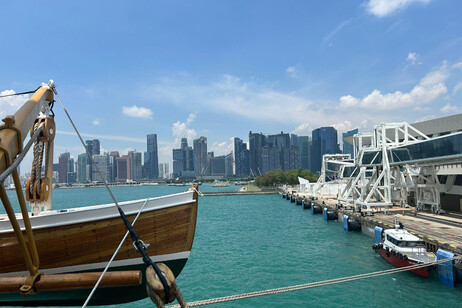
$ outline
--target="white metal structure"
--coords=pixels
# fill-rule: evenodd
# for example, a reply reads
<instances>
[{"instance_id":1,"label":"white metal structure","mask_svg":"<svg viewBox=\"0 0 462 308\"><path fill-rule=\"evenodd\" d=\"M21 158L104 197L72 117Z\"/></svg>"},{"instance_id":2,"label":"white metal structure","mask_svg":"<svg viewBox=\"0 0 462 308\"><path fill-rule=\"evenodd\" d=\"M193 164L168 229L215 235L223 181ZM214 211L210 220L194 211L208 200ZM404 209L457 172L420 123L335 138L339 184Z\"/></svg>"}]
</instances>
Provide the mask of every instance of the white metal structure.
<instances>
[{"instance_id":1,"label":"white metal structure","mask_svg":"<svg viewBox=\"0 0 462 308\"><path fill-rule=\"evenodd\" d=\"M353 139L353 143L355 151L355 165L358 170L350 179L338 200L361 208L369 212L373 209L386 209L395 204L404 206L410 191L416 191L417 209L424 209L426 204L430 206L433 212L440 211L440 185L437 175L437 167L462 161L462 132L431 138L424 134L407 123L383 123L375 126L373 133L365 134L356 134Z\"/></svg>"}]
</instances>

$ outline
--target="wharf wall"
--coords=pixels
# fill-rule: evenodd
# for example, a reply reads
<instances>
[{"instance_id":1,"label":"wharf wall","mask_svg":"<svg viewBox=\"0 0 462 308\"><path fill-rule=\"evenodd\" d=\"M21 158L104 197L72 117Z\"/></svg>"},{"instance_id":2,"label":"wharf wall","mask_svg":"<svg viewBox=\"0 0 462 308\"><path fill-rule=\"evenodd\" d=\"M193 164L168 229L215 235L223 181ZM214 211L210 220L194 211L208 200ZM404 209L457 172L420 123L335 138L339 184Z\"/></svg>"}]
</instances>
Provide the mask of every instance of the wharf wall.
<instances>
[{"instance_id":1,"label":"wharf wall","mask_svg":"<svg viewBox=\"0 0 462 308\"><path fill-rule=\"evenodd\" d=\"M458 255L462 255L462 217L444 220L443 215L429 214L420 214L416 215L413 208L403 209L405 208L393 208L386 213L382 212L375 212L373 216L364 216L359 213L345 207L337 200L335 196L329 196L325 197L319 197L315 200L310 201L324 208L337 211L339 221L343 222L344 215L358 219L361 223L362 232L372 237L374 236L374 228L379 227L385 229L394 228L394 218L398 215L398 219L410 233L420 237L424 242L428 250L435 252L440 248ZM308 196L301 193L295 193L296 198L304 198L308 200ZM291 196L290 190L284 192Z\"/></svg>"}]
</instances>

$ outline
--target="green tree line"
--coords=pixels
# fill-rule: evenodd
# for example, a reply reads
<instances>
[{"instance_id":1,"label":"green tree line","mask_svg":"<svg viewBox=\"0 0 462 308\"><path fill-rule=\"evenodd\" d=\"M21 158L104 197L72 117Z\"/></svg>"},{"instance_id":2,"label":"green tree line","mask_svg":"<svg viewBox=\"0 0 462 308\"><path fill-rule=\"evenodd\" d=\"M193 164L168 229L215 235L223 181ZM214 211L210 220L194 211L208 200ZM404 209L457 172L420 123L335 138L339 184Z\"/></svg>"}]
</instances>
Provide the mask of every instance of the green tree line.
<instances>
[{"instance_id":1,"label":"green tree line","mask_svg":"<svg viewBox=\"0 0 462 308\"><path fill-rule=\"evenodd\" d=\"M298 177L301 177L310 181L311 182L317 182L317 177L309 170L299 169L286 171L280 170L282 169L267 172L264 176L259 176L255 178L255 182L257 186L262 187L267 187L285 184L291 185L295 185L299 183Z\"/></svg>"}]
</instances>

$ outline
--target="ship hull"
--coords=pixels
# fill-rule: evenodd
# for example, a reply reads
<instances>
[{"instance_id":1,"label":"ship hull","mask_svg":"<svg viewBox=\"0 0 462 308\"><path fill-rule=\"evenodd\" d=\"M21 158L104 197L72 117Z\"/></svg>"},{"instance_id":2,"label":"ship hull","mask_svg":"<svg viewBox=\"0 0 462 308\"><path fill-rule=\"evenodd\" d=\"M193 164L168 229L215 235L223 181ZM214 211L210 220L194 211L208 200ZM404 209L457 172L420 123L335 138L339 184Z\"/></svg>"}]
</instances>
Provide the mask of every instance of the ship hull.
<instances>
[{"instance_id":1,"label":"ship hull","mask_svg":"<svg viewBox=\"0 0 462 308\"><path fill-rule=\"evenodd\" d=\"M102 271L126 233L126 229L114 205L104 205L84 208L78 208L50 214L31 217L31 221L40 261L40 272L47 274L74 273L95 271ZM147 251L154 262L163 262L170 267L175 276L178 276L186 263L193 243L197 213L197 192L189 192L148 200L134 227L142 241L150 245ZM111 287L98 289L92 298L91 305L115 304L133 301L147 297L145 286L144 265L140 256L134 249L130 237L127 237L108 271L131 270L142 270L144 276L140 285L124 287ZM71 305L82 305L89 293L89 289L58 291L46 291L24 297L18 293L0 293L0 305L30 306L45 305L49 306L54 305L66 306ZM9 222L0 221L0 276L15 276L28 274L15 236L8 226ZM120 203L130 221L133 221L137 213L144 204L144 200Z\"/></svg>"},{"instance_id":2,"label":"ship hull","mask_svg":"<svg viewBox=\"0 0 462 308\"><path fill-rule=\"evenodd\" d=\"M407 259L407 260L397 257L399 256L394 255L382 248L380 248L376 250L380 255L390 263L396 267L404 267L418 264L419 262ZM426 266L428 267L419 268L411 270L410 271L415 274L426 278L428 277L431 271L431 266Z\"/></svg>"}]
</instances>

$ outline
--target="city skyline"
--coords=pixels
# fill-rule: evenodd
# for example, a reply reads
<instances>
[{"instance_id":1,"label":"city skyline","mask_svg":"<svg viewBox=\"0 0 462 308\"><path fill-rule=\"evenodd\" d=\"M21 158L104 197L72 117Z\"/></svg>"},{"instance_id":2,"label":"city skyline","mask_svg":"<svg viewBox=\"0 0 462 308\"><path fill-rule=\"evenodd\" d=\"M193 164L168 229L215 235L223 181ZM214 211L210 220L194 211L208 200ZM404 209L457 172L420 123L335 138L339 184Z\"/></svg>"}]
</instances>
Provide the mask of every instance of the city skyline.
<instances>
[{"instance_id":1,"label":"city skyline","mask_svg":"<svg viewBox=\"0 0 462 308\"><path fill-rule=\"evenodd\" d=\"M172 149L172 173L169 174L169 163L160 163L156 165L157 172L161 171L162 178L221 178L231 176L250 176L263 175L270 171L281 169L286 171L300 168L309 169L314 173L319 173L320 169L318 164L323 154L334 154L341 153L340 145L337 141L337 130L333 127L323 127L313 130L312 136L300 136L283 132L267 135L249 132L249 141L245 142L237 137L233 137L233 149L225 155L217 155L212 151L207 151L207 138L202 136L192 141L193 146L189 147L187 138L182 138L180 149ZM54 181L61 183L85 183L98 181L120 182L159 179L159 173L153 177L152 159L157 160L157 134L147 134L146 145L147 149L144 153L137 151L129 151L127 155L122 155L117 151L101 152L101 144L98 139L86 140L85 144L90 155L98 168L94 168L91 161L84 152L79 155L76 161L67 151L59 155L59 161L56 165L57 176Z\"/></svg>"},{"instance_id":2,"label":"city skyline","mask_svg":"<svg viewBox=\"0 0 462 308\"><path fill-rule=\"evenodd\" d=\"M6 4L0 26L3 41L8 42L1 51L0 93L20 92L34 89L42 82L54 79L60 96L84 138L102 140L102 150L126 153L134 148L144 152L145 134L156 132L160 162L171 162L171 150L179 147L181 138L192 140L205 135L208 139L208 150L225 155L234 147L231 138L246 135L249 130L270 133L281 131L307 136L315 127L334 126L339 135L357 127L362 131L370 131L374 125L383 122L413 122L462 112L462 21L459 13L462 9L461 1L409 0L396 1L374 0L353 0L336 3L335 8L325 2L313 1L295 1L290 4L274 1L230 2L202 1L198 3L180 4L173 2L117 3L97 1L90 10L76 2L56 2L48 8L34 2L24 5L15 2ZM56 119L55 159L67 149L75 159L83 150L58 103L54 108ZM37 25L48 26L49 21L42 16L54 16L53 40L57 49L37 48L30 52L32 46L44 46L43 38L37 34ZM0 99L0 118L15 112L26 97ZM108 14L121 17L108 21L101 17ZM31 162L28 157L22 169L26 172Z\"/></svg>"}]
</instances>

